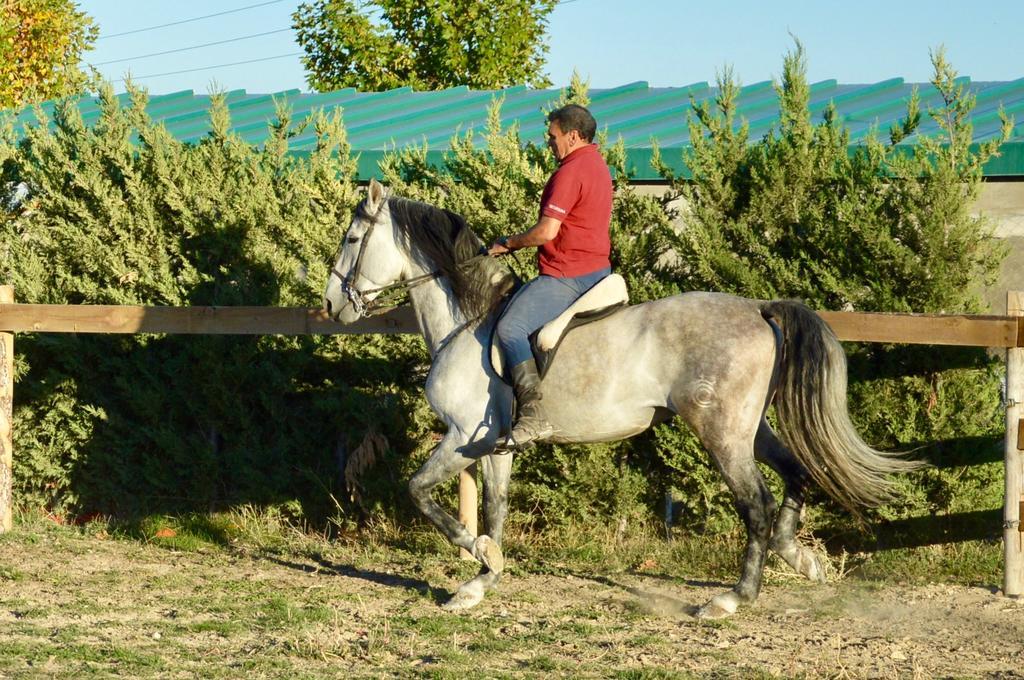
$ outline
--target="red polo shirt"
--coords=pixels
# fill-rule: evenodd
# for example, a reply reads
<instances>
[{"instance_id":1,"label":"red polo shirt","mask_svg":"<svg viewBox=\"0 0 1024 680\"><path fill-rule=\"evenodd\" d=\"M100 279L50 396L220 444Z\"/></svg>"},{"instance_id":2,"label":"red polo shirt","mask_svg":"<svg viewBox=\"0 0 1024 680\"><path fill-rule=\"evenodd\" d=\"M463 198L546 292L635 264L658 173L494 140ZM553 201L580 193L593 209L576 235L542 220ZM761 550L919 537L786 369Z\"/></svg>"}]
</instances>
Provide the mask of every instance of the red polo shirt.
<instances>
[{"instance_id":1,"label":"red polo shirt","mask_svg":"<svg viewBox=\"0 0 1024 680\"><path fill-rule=\"evenodd\" d=\"M561 220L558 236L539 247L538 254L539 267L542 274L557 277L573 277L585 275L610 266L610 243L609 228L612 208L613 188L610 172L597 146L592 144L575 150L560 162L560 166L548 181L542 194L540 214Z\"/></svg>"}]
</instances>

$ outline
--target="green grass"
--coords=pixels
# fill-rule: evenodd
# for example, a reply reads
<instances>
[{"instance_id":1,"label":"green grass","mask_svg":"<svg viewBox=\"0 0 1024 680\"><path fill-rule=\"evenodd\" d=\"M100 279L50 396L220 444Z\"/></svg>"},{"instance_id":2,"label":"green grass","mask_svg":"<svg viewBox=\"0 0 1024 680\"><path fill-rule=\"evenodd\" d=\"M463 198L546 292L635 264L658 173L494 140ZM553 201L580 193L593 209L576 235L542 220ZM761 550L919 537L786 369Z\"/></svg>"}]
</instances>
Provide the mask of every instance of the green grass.
<instances>
[{"instance_id":1,"label":"green grass","mask_svg":"<svg viewBox=\"0 0 1024 680\"><path fill-rule=\"evenodd\" d=\"M631 669L617 671L611 676L619 680L687 680L694 677L692 674L687 674L666 670Z\"/></svg>"},{"instance_id":2,"label":"green grass","mask_svg":"<svg viewBox=\"0 0 1024 680\"><path fill-rule=\"evenodd\" d=\"M79 677L97 676L104 677L114 674L126 676L150 673L167 669L164 658L159 653L150 653L118 645L81 643L75 641L66 634L47 640L36 640L25 642L0 641L0 658L16 659L29 669L38 668L45 674L47 667L59 666Z\"/></svg>"},{"instance_id":3,"label":"green grass","mask_svg":"<svg viewBox=\"0 0 1024 680\"><path fill-rule=\"evenodd\" d=\"M996 585L1002 583L1003 559L1003 547L999 541L967 541L959 543L943 544L912 548L903 548L880 551L862 557L862 561L852 575L863 579L887 582L923 583L932 582L958 583L968 585L987 584Z\"/></svg>"},{"instance_id":4,"label":"green grass","mask_svg":"<svg viewBox=\"0 0 1024 680\"><path fill-rule=\"evenodd\" d=\"M547 677L692 678L672 666L675 644L660 625L658 616L628 596L630 579L643 578L665 590L733 581L743 544L743 535L680 535L668 543L654 530L636 529L627 537L603 536L599 530L508 536L509 589L504 584L479 608L454 616L437 608L455 584L476 574L476 565L456 559L454 550L417 528L406 535L390 526L333 540L247 508L235 513L145 518L131 522L93 522L79 528L23 517L13 533L0 535L0 588L5 634L0 642L0 677L139 677L200 675L211 678L260 677L374 677L373 669L394 668L400 677ZM853 602L885 584L939 582L970 584L1001 583L1002 551L998 543L972 542L845 556L845 588L820 604L811 616L825 622L843 616ZM551 602L552 593L513 586L529 578L621 595L614 603ZM687 640L742 634L743 620L699 623L683 618L670 626ZM708 647L699 656L718 669L740 662L733 651ZM768 587L793 591L816 586L768 575ZM770 677L756 668L744 668L744 673L712 677ZM638 667L638 657L657 660Z\"/></svg>"},{"instance_id":5,"label":"green grass","mask_svg":"<svg viewBox=\"0 0 1024 680\"><path fill-rule=\"evenodd\" d=\"M216 633L224 637L237 633L244 629L245 624L241 622L228 620L226 621L212 620L189 624L179 629L189 633L200 633L209 632Z\"/></svg>"},{"instance_id":6,"label":"green grass","mask_svg":"<svg viewBox=\"0 0 1024 680\"><path fill-rule=\"evenodd\" d=\"M527 662L526 666L531 670L543 672L548 672L566 669L562 663L545 655L541 655Z\"/></svg>"}]
</instances>

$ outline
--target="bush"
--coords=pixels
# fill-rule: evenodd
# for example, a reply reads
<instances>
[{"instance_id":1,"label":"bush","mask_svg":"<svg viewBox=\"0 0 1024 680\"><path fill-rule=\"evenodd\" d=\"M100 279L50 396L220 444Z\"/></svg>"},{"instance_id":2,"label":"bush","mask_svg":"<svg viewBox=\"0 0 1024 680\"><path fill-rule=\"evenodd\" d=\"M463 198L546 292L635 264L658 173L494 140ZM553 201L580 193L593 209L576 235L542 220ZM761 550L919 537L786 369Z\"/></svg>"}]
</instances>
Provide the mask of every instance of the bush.
<instances>
[{"instance_id":1,"label":"bush","mask_svg":"<svg viewBox=\"0 0 1024 680\"><path fill-rule=\"evenodd\" d=\"M346 452L357 447L370 423L389 422L393 446L404 445L419 387L407 377L418 340L399 337L74 336L20 335L15 431L17 496L24 503L51 508L122 513L201 510L241 502L275 503L298 498L317 516L331 508L330 494L344 498L341 470ZM353 165L340 118L317 114L295 125L282 105L265 148L258 150L227 132L229 120L222 96L211 97L212 133L194 146L180 143L144 116L145 94L132 88L132 103L122 109L108 86L100 94L102 114L95 126L86 127L72 103L57 107L51 131L44 117L16 147L9 133L0 147L4 181L28 185L31 198L2 216L3 280L14 285L21 302L171 305L318 305L332 256L357 197ZM287 156L288 137L308 125L315 129L319 145L307 159Z\"/></svg>"},{"instance_id":2,"label":"bush","mask_svg":"<svg viewBox=\"0 0 1024 680\"><path fill-rule=\"evenodd\" d=\"M429 454L439 427L421 393L429 359L420 338L397 336L273 337L25 335L18 338L16 495L23 503L82 512L185 512L241 503L275 504L317 521L339 512L341 522L386 513L405 523L416 515L406 499L405 482ZM631 188L622 144L600 139L617 185L612 224L613 262L638 302L686 290L721 290L754 297L801 297L814 307L896 311L977 312L977 287L994 274L1002 254L983 221L968 215L985 159L997 152L997 141L973 150L964 117L972 105L939 53L935 57L940 136L920 139L908 154L895 144L918 130L917 97L886 144L872 135L850 155L848 133L831 108L818 125L810 121L802 47L785 59L779 128L752 145L734 116L738 84L725 73L715 104L693 105L689 183L661 168L671 190L660 200ZM0 213L1 272L23 302L177 305L318 305L335 248L359 196L341 119L318 114L296 124L282 105L265 148L256 149L228 133L228 113L221 97L211 98L212 133L194 145L181 144L144 116L145 94L132 88L132 104L122 109L108 87L100 92L102 115L94 127L85 126L73 105L59 106L50 131L44 121L17 144L9 123L0 127L0 186L28 185L29 199ZM543 446L516 457L512 502L518 522L537 528L602 520L623 523L659 516L666 492L675 496L683 523L717 530L734 525L732 499L695 437L677 420L628 441L590 447ZM850 345L852 415L870 443L895 449L965 436L988 442L1001 431L997 368L981 351ZM461 213L484 240L523 230L535 221L539 196L554 164L548 151L501 127L497 100L478 149L471 130L453 139L441 168L426 163L426 148L406 148L385 158L381 174L397 193ZM996 504L995 466L964 467L966 446L947 441L919 452L945 465L906 481L907 498L881 512L891 518ZM306 160L286 155L289 137L303 126L314 126L320 143ZM560 102L586 102L586 84L575 78ZM526 278L536 273L532 257L515 265ZM671 208L685 198L685 215Z\"/></svg>"},{"instance_id":3,"label":"bush","mask_svg":"<svg viewBox=\"0 0 1024 680\"><path fill-rule=\"evenodd\" d=\"M433 203L465 216L469 225L485 240L522 231L535 224L541 193L556 164L547 148L521 139L517 128L500 127L500 99L491 105L487 128L479 133L471 130L453 139L442 167L431 167L426 161L426 148L406 149L388 156L382 164L384 180L398 194ZM531 517L524 521L534 528L556 525L568 526L584 519L633 520L649 515L651 505L661 502L664 481L649 473L651 440L648 436L633 440L588 447L544 446L516 455L511 506L530 509ZM611 229L613 245L613 268L626 277L632 301L644 301L675 292L673 286L656 275L656 264L667 249L664 233L669 221L657 198L642 195L629 185L623 144L609 144L603 137L599 140L615 178L615 199ZM550 108L573 102L587 104L586 84L574 76L572 84ZM535 257L515 257L510 264L524 279L537 275ZM476 146L473 140L478 133L483 143Z\"/></svg>"},{"instance_id":4,"label":"bush","mask_svg":"<svg viewBox=\"0 0 1024 680\"><path fill-rule=\"evenodd\" d=\"M815 308L867 311L973 313L980 311L980 286L993 281L1005 252L986 222L968 211L980 188L982 164L996 153L1001 140L990 140L973 149L967 116L975 104L939 51L932 55L935 75L929 97L938 104L927 112L940 126L937 136L920 136L919 93L910 98L906 117L890 131L887 144L873 132L850 153L850 134L830 104L818 125L811 122L805 55L800 44L785 58L782 82L776 86L780 104L780 125L755 144L748 143L746 123L736 124L736 102L740 86L727 70L719 79L719 94L714 103L694 104L690 128L693 147L685 159L694 181L682 182L662 165L661 173L674 185L668 199L684 198L688 211L681 218L683 228L669 235L678 258L672 278L682 289L719 290L756 298L800 298ZM866 441L888 449L905 449L936 441L914 452L940 466L967 460L964 449L1001 436L1003 426L999 403L999 371L982 350L848 344L851 412ZM907 484L908 499L883 511L887 516L945 512L977 502L992 508L999 502L991 467L979 474L956 465L950 470L929 470ZM916 143L908 150L896 144L917 133ZM1004 119L1003 140L1008 139L1011 123Z\"/></svg>"}]
</instances>

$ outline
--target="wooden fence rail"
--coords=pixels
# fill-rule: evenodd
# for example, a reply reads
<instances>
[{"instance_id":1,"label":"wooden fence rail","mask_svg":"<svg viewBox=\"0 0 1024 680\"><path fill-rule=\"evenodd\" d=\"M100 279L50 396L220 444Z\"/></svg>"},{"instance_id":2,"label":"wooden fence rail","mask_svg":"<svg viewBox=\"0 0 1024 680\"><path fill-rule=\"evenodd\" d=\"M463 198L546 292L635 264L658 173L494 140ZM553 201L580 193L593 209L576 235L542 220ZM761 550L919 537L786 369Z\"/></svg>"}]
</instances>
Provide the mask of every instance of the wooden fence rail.
<instances>
[{"instance_id":1,"label":"wooden fence rail","mask_svg":"<svg viewBox=\"0 0 1024 680\"><path fill-rule=\"evenodd\" d=\"M267 334L300 335L315 334L418 333L410 308L404 307L348 325L330 321L321 309L276 307L151 307L141 306L13 304L13 292L9 303L0 302L0 331L19 332L129 334L137 333L262 335ZM1024 318L1011 316L896 314L822 311L818 314L831 326L840 340L874 342L950 345L985 347L1015 347L1024 332Z\"/></svg>"},{"instance_id":2,"label":"wooden fence rail","mask_svg":"<svg viewBox=\"0 0 1024 680\"><path fill-rule=\"evenodd\" d=\"M269 334L302 335L317 334L414 333L418 330L410 309L402 308L346 326L330 321L321 310L304 308L234 307L148 307L144 306L15 304L11 286L0 286L0 533L12 527L13 389L14 334L28 332L60 333ZM819 311L840 340L850 341L969 346L1006 349L1006 405L1004 535L1004 595L1020 596L1024 590L1024 551L1021 518L1024 513L1024 325L1024 292L1009 292L1006 316L894 314ZM474 475L470 470L460 477L460 516L475 532L477 495Z\"/></svg>"},{"instance_id":3,"label":"wooden fence rail","mask_svg":"<svg viewBox=\"0 0 1024 680\"><path fill-rule=\"evenodd\" d=\"M0 304L0 331L16 332L130 334L142 333L238 335L260 335L269 334L294 335L392 333L416 333L416 324L409 307L401 307L390 313L367 318L348 326L329 320L323 310L307 308L273 307L164 307L93 305Z\"/></svg>"}]
</instances>

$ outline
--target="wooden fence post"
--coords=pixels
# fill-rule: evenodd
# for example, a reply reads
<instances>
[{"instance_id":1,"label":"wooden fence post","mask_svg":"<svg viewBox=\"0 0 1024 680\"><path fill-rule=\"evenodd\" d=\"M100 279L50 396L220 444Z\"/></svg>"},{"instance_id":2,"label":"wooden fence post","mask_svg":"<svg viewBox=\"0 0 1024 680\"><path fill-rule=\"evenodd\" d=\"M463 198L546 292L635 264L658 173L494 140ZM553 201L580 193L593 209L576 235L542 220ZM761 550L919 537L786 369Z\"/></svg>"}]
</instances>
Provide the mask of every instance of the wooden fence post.
<instances>
[{"instance_id":1,"label":"wooden fence post","mask_svg":"<svg viewBox=\"0 0 1024 680\"><path fill-rule=\"evenodd\" d=\"M459 474L459 501L458 514L459 520L471 534L476 535L478 531L477 490L476 479L477 463L473 463ZM462 559L471 560L475 559L468 550L460 547L460 555Z\"/></svg>"},{"instance_id":2,"label":"wooden fence post","mask_svg":"<svg viewBox=\"0 0 1024 680\"><path fill-rule=\"evenodd\" d=\"M0 330L0 533L9 532L13 526L13 479L12 475L13 453L13 410L14 388L14 333ZM0 287L0 304L12 304L14 300L14 290L12 286L4 285Z\"/></svg>"},{"instance_id":3,"label":"wooden fence post","mask_svg":"<svg viewBox=\"0 0 1024 680\"><path fill-rule=\"evenodd\" d=\"M1024 589L1024 528L1021 524L1022 508L1024 504L1024 431L1024 349L1021 345L1024 340L1024 320L1018 322L1017 347L1007 348L1006 397L1005 480L1004 522L1004 596L1019 597ZM1024 292L1009 291L1007 295L1007 316L1024 317Z\"/></svg>"}]
</instances>

